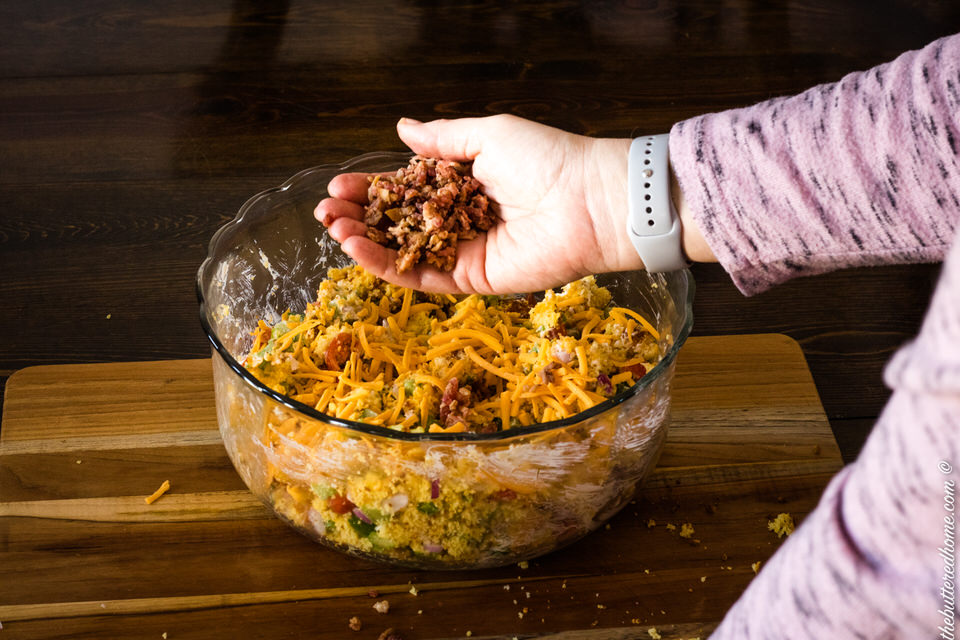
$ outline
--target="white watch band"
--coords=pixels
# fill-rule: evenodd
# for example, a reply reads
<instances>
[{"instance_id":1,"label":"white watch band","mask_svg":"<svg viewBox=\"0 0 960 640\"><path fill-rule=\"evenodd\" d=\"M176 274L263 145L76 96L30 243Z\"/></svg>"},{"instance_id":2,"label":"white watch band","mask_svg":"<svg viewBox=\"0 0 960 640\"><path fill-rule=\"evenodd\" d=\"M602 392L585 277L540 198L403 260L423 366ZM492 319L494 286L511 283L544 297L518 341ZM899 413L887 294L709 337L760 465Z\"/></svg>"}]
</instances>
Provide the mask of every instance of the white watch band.
<instances>
[{"instance_id":1,"label":"white watch band","mask_svg":"<svg viewBox=\"0 0 960 640\"><path fill-rule=\"evenodd\" d=\"M682 252L680 219L671 200L668 161L668 134L637 137L631 143L628 164L628 191L629 213L627 220L627 231L633 245L643 261L646 270L650 272L665 272L684 268L689 265Z\"/></svg>"}]
</instances>

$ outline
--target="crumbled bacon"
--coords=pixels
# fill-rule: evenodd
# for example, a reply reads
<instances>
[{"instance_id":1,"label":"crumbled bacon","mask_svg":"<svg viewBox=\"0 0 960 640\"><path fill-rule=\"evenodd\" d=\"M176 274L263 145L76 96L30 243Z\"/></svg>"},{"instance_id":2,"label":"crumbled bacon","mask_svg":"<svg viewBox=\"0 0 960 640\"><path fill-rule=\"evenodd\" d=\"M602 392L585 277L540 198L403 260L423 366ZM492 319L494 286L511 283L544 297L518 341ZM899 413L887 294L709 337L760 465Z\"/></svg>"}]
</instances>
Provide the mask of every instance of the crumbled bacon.
<instances>
[{"instance_id":1,"label":"crumbled bacon","mask_svg":"<svg viewBox=\"0 0 960 640\"><path fill-rule=\"evenodd\" d=\"M399 169L394 176L371 176L364 222L368 225L367 237L379 244L399 250L395 268L400 273L409 270L422 260L444 271L452 270L455 261L457 243L461 240L468 240L491 228L496 220L487 197L482 193L479 181L470 174L470 163L465 164L415 156L407 167Z\"/></svg>"},{"instance_id":2,"label":"crumbled bacon","mask_svg":"<svg viewBox=\"0 0 960 640\"><path fill-rule=\"evenodd\" d=\"M560 364L554 361L550 361L537 373L543 385L544 384L548 384L554 381L553 371L560 368Z\"/></svg>"},{"instance_id":3,"label":"crumbled bacon","mask_svg":"<svg viewBox=\"0 0 960 640\"><path fill-rule=\"evenodd\" d=\"M467 423L467 418L471 397L471 390L469 386L459 388L459 381L457 377L452 377L445 387L439 409L439 417L441 424L445 427L450 427L459 422Z\"/></svg>"},{"instance_id":4,"label":"crumbled bacon","mask_svg":"<svg viewBox=\"0 0 960 640\"><path fill-rule=\"evenodd\" d=\"M536 303L535 296L531 293L524 297L515 297L510 299L506 307L506 311L520 314L525 317L528 316L531 309Z\"/></svg>"},{"instance_id":5,"label":"crumbled bacon","mask_svg":"<svg viewBox=\"0 0 960 640\"><path fill-rule=\"evenodd\" d=\"M490 433L495 433L501 430L500 420L493 422L489 422L479 426L476 432L485 434ZM501 428L506 429L510 427L510 425L505 425Z\"/></svg>"},{"instance_id":6,"label":"crumbled bacon","mask_svg":"<svg viewBox=\"0 0 960 640\"><path fill-rule=\"evenodd\" d=\"M553 340L567 335L565 328L562 324L558 324L545 332L543 336L548 339Z\"/></svg>"}]
</instances>

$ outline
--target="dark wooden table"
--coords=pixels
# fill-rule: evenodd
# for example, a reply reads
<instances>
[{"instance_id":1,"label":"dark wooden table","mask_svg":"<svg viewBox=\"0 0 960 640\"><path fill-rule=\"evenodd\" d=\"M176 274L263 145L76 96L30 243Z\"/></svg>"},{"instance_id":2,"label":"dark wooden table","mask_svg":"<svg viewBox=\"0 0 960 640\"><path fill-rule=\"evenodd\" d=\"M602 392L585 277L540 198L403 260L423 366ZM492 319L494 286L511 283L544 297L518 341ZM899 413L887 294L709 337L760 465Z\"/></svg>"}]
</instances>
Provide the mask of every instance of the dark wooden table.
<instances>
[{"instance_id":1,"label":"dark wooden table","mask_svg":"<svg viewBox=\"0 0 960 640\"><path fill-rule=\"evenodd\" d=\"M309 166L343 160L366 151L401 149L393 124L402 115L423 119L509 112L587 135L623 137L666 130L679 119L795 92L874 65L960 29L960 4L939 1L895 0L848 2L573 2L281 2L178 0L158 3L40 1L0 7L0 336L0 382L19 368L39 364L153 360L206 356L209 348L198 324L193 278L211 235L251 195ZM939 270L933 265L861 269L794 281L752 299L740 296L719 266L697 266L696 335L782 331L800 341L845 460L854 458L888 395L881 381L882 366L897 347L915 334Z\"/></svg>"}]
</instances>

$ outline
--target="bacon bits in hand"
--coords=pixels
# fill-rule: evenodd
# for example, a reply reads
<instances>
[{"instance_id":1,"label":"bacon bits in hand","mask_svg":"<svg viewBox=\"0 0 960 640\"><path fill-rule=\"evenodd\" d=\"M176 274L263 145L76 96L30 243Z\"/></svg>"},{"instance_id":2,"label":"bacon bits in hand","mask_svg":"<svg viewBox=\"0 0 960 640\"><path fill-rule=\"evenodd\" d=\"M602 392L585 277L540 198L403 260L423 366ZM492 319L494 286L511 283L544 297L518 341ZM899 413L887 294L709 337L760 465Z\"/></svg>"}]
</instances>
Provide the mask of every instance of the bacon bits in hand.
<instances>
[{"instance_id":1,"label":"bacon bits in hand","mask_svg":"<svg viewBox=\"0 0 960 640\"><path fill-rule=\"evenodd\" d=\"M443 271L450 271L454 266L458 241L471 239L492 227L496 219L490 208L488 198L481 192L480 183L472 176L470 164L414 156L407 167L399 169L393 176L372 176L368 190L369 204L364 212L368 238L384 246L398 250L396 269L401 274L423 260Z\"/></svg>"}]
</instances>

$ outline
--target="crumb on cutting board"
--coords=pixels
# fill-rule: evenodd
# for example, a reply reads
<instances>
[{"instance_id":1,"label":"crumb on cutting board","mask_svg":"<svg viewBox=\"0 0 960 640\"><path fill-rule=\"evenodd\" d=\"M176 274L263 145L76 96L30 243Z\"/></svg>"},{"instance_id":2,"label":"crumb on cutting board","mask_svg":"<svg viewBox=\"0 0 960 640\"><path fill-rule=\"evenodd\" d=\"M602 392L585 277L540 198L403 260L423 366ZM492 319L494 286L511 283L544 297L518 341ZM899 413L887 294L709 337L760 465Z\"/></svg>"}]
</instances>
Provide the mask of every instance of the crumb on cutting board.
<instances>
[{"instance_id":1,"label":"crumb on cutting board","mask_svg":"<svg viewBox=\"0 0 960 640\"><path fill-rule=\"evenodd\" d=\"M792 516L788 513L781 513L777 515L775 519L768 522L768 529L777 534L779 539L780 538L791 535L795 529L795 525Z\"/></svg>"}]
</instances>

